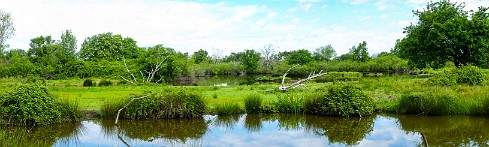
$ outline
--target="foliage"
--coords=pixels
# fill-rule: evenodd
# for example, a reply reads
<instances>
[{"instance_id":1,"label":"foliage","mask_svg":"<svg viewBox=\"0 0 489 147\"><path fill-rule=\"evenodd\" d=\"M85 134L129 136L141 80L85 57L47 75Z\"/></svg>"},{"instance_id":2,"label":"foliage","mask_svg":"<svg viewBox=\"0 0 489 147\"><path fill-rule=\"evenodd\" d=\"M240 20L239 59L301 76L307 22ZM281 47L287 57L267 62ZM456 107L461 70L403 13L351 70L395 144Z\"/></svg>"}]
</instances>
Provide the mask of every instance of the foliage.
<instances>
[{"instance_id":1,"label":"foliage","mask_svg":"<svg viewBox=\"0 0 489 147\"><path fill-rule=\"evenodd\" d=\"M207 51L206 51L202 49L198 50L200 51L194 52L194 54L192 56L193 59L195 64L199 64L208 60L210 60L210 58Z\"/></svg>"},{"instance_id":2,"label":"foliage","mask_svg":"<svg viewBox=\"0 0 489 147\"><path fill-rule=\"evenodd\" d=\"M459 84L477 85L481 85L485 80L481 70L477 67L469 65L470 66L465 66L458 68L451 68L442 70L430 77L428 82L434 85L445 85L449 86Z\"/></svg>"},{"instance_id":3,"label":"foliage","mask_svg":"<svg viewBox=\"0 0 489 147\"><path fill-rule=\"evenodd\" d=\"M395 51L405 58L409 59L411 66L420 68L429 67L440 68L448 61L453 61L457 67L471 63L478 66L486 63L489 55L489 15L487 11L489 8L480 6L478 11L465 11L465 3L452 3L448 0L444 0L439 2L428 2L426 9L413 11L414 15L418 17L418 22L404 28L406 37L396 43Z\"/></svg>"},{"instance_id":4,"label":"foliage","mask_svg":"<svg viewBox=\"0 0 489 147\"><path fill-rule=\"evenodd\" d=\"M0 10L0 56L4 55L3 54L4 49L8 47L7 43L6 45L6 40L10 38L14 35L15 29L13 26L13 23L12 18L10 13Z\"/></svg>"},{"instance_id":5,"label":"foliage","mask_svg":"<svg viewBox=\"0 0 489 147\"><path fill-rule=\"evenodd\" d=\"M349 53L351 56L351 60L356 61L365 62L371 59L370 58L368 51L368 48L365 46L367 45L366 41L361 42L363 43L359 43L358 47L354 46L350 49Z\"/></svg>"},{"instance_id":6,"label":"foliage","mask_svg":"<svg viewBox=\"0 0 489 147\"><path fill-rule=\"evenodd\" d=\"M280 94L282 95L277 95L277 100L275 104L275 108L278 112L285 113L295 113L295 114L303 112L303 104L305 97L301 95L287 94Z\"/></svg>"},{"instance_id":7,"label":"foliage","mask_svg":"<svg viewBox=\"0 0 489 147\"><path fill-rule=\"evenodd\" d=\"M360 115L368 115L372 114L374 110L374 106L373 99L367 95L359 88L349 84L341 83L337 83L333 85L326 88L324 93L319 92L310 96L309 100L306 101L305 106L305 111L306 113L322 115L337 116L341 116L346 117ZM322 89L317 91L323 91Z\"/></svg>"},{"instance_id":8,"label":"foliage","mask_svg":"<svg viewBox=\"0 0 489 147\"><path fill-rule=\"evenodd\" d=\"M244 100L246 112L248 114L259 113L261 108L262 102L263 100L261 96L257 94L253 94L246 96L245 100Z\"/></svg>"},{"instance_id":9,"label":"foliage","mask_svg":"<svg viewBox=\"0 0 489 147\"><path fill-rule=\"evenodd\" d=\"M189 71L189 68L187 56L181 53L177 52L172 48L164 47L161 43L152 47L147 48L141 58L138 59L139 65L142 66L139 71L141 71L146 74L145 71L149 72L155 70L157 65L162 62L161 69L154 75L153 80L154 81L162 80L166 81L170 81L180 76L184 75L188 75Z\"/></svg>"},{"instance_id":10,"label":"foliage","mask_svg":"<svg viewBox=\"0 0 489 147\"><path fill-rule=\"evenodd\" d=\"M245 70L250 71L254 71L258 68L260 59L260 53L254 50L244 50L246 51L242 54L241 61L240 63L244 66Z\"/></svg>"},{"instance_id":11,"label":"foliage","mask_svg":"<svg viewBox=\"0 0 489 147\"><path fill-rule=\"evenodd\" d=\"M219 103L218 105L217 103L211 111L212 114L223 115L241 114L244 113L244 110L240 107L238 103Z\"/></svg>"},{"instance_id":12,"label":"foliage","mask_svg":"<svg viewBox=\"0 0 489 147\"><path fill-rule=\"evenodd\" d=\"M140 50L136 43L133 39L128 37L124 39L120 34L115 35L110 32L100 34L90 37L86 38L82 44L79 54L81 59L86 60L94 60L103 59L111 61L116 60L121 60L123 56L128 59L132 59L136 58L140 56Z\"/></svg>"},{"instance_id":13,"label":"foliage","mask_svg":"<svg viewBox=\"0 0 489 147\"><path fill-rule=\"evenodd\" d=\"M94 86L93 81L90 79L85 79L83 83L83 87L89 87Z\"/></svg>"},{"instance_id":14,"label":"foliage","mask_svg":"<svg viewBox=\"0 0 489 147\"><path fill-rule=\"evenodd\" d=\"M0 114L5 120L7 124L12 125L19 125L24 126L29 125L44 125L66 121L74 121L77 117L77 106L71 106L64 103L57 102L44 87L36 85L20 85L11 92L1 97L1 105Z\"/></svg>"},{"instance_id":15,"label":"foliage","mask_svg":"<svg viewBox=\"0 0 489 147\"><path fill-rule=\"evenodd\" d=\"M287 64L291 65L298 64L304 65L305 64L312 62L313 60L312 54L307 50L305 49L302 49L298 50L292 51L292 53L286 57L286 60Z\"/></svg>"},{"instance_id":16,"label":"foliage","mask_svg":"<svg viewBox=\"0 0 489 147\"><path fill-rule=\"evenodd\" d=\"M325 46L323 46L316 48L315 52L313 52L313 56L316 61L329 61L333 59L336 55L336 51L335 50L332 46L333 45L329 44Z\"/></svg>"},{"instance_id":17,"label":"foliage","mask_svg":"<svg viewBox=\"0 0 489 147\"><path fill-rule=\"evenodd\" d=\"M132 104L127 107L122 114L123 118L130 119L154 119L177 118L190 118L201 117L206 111L206 104L204 101L202 96L191 92L185 91L179 91L175 92L170 92L157 94L153 94L148 97L143 99L137 100Z\"/></svg>"}]
</instances>

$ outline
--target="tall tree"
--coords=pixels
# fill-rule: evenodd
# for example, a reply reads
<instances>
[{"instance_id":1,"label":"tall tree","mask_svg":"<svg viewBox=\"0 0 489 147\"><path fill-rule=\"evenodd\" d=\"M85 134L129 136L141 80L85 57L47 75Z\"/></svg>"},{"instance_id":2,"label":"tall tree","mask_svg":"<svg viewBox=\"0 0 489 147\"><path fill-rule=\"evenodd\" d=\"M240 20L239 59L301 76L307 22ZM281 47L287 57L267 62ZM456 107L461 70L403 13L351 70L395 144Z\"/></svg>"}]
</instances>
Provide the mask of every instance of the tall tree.
<instances>
[{"instance_id":1,"label":"tall tree","mask_svg":"<svg viewBox=\"0 0 489 147\"><path fill-rule=\"evenodd\" d=\"M245 68L248 71L254 71L258 68L260 59L260 53L254 50L245 50L245 51L242 56L241 63Z\"/></svg>"},{"instance_id":2,"label":"tall tree","mask_svg":"<svg viewBox=\"0 0 489 147\"><path fill-rule=\"evenodd\" d=\"M194 63L197 64L199 64L209 59L209 57L208 52L202 49L199 50L192 55L193 60L194 58Z\"/></svg>"},{"instance_id":3,"label":"tall tree","mask_svg":"<svg viewBox=\"0 0 489 147\"><path fill-rule=\"evenodd\" d=\"M0 10L0 52L3 56L3 53L4 49L8 47L8 44L6 44L6 40L10 38L14 35L15 29L13 26L13 22L12 19L11 14Z\"/></svg>"},{"instance_id":4,"label":"tall tree","mask_svg":"<svg viewBox=\"0 0 489 147\"><path fill-rule=\"evenodd\" d=\"M64 54L67 59L64 60L70 60L75 59L76 56L75 55L77 47L77 41L75 36L73 35L71 30L67 30L63 32L61 36L61 40L59 43L59 44L63 49L62 54Z\"/></svg>"},{"instance_id":5,"label":"tall tree","mask_svg":"<svg viewBox=\"0 0 489 147\"><path fill-rule=\"evenodd\" d=\"M140 51L135 41L131 38L123 38L120 34L114 35L110 32L106 33L103 33L86 38L81 47L80 54L80 58L86 60L100 59L113 60L122 60L123 56L128 59L136 58L140 55Z\"/></svg>"},{"instance_id":6,"label":"tall tree","mask_svg":"<svg viewBox=\"0 0 489 147\"><path fill-rule=\"evenodd\" d=\"M273 44L266 44L261 51L262 59L262 64L265 68L269 69L273 69L273 65L275 64L274 58L273 57L275 53L275 47L273 47Z\"/></svg>"},{"instance_id":7,"label":"tall tree","mask_svg":"<svg viewBox=\"0 0 489 147\"><path fill-rule=\"evenodd\" d=\"M453 61L456 66L469 64L482 65L488 61L489 53L489 18L488 7L481 7L476 11L464 11L465 4L452 3L448 0L444 0L439 2L429 2L425 9L413 11L414 15L418 17L418 22L404 28L406 36L401 41L397 42L395 50L403 57L408 59L411 66L422 68L428 66L437 68L442 66L448 61Z\"/></svg>"},{"instance_id":8,"label":"tall tree","mask_svg":"<svg viewBox=\"0 0 489 147\"><path fill-rule=\"evenodd\" d=\"M287 64L291 65L294 64L301 64L303 65L311 62L313 59L312 55L308 50L304 49L302 49L298 50L292 51L292 53L286 57L286 60Z\"/></svg>"},{"instance_id":9,"label":"tall tree","mask_svg":"<svg viewBox=\"0 0 489 147\"><path fill-rule=\"evenodd\" d=\"M349 54L350 54L353 61L356 61L365 62L371 59L369 55L366 41L363 41L361 44L360 42L358 46L354 46L350 49Z\"/></svg>"},{"instance_id":10,"label":"tall tree","mask_svg":"<svg viewBox=\"0 0 489 147\"><path fill-rule=\"evenodd\" d=\"M333 47L329 44L325 46L318 47L313 54L314 59L318 61L330 61L332 59L336 56L336 52Z\"/></svg>"}]
</instances>

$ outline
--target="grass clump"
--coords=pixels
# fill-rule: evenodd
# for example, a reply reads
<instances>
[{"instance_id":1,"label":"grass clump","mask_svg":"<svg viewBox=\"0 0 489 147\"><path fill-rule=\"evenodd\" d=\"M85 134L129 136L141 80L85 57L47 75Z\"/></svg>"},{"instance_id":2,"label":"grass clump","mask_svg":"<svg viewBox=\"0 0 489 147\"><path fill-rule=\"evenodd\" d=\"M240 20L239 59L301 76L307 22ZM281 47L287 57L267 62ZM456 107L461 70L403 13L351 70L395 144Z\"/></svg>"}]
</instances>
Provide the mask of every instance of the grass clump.
<instances>
[{"instance_id":1,"label":"grass clump","mask_svg":"<svg viewBox=\"0 0 489 147\"><path fill-rule=\"evenodd\" d=\"M98 83L98 85L99 87L104 86L108 86L112 85L112 82L109 80L104 79L102 80Z\"/></svg>"},{"instance_id":2,"label":"grass clump","mask_svg":"<svg viewBox=\"0 0 489 147\"><path fill-rule=\"evenodd\" d=\"M145 98L137 100L121 112L121 118L130 119L157 119L180 118L190 118L201 117L206 111L206 104L202 96L197 94L186 91L179 91L175 92L168 92L156 94L152 94ZM109 118L113 116L122 106L128 103L132 99L128 99L121 102L112 102L106 103L102 106L102 110L101 112L104 118Z\"/></svg>"},{"instance_id":3,"label":"grass clump","mask_svg":"<svg viewBox=\"0 0 489 147\"><path fill-rule=\"evenodd\" d=\"M83 86L84 87L91 87L95 85L91 79L86 79L85 81L84 79Z\"/></svg>"},{"instance_id":4,"label":"grass clump","mask_svg":"<svg viewBox=\"0 0 489 147\"><path fill-rule=\"evenodd\" d=\"M399 112L408 114L427 115L448 115L465 114L467 111L461 110L463 107L457 99L457 97L445 93L423 92L425 93L420 93L406 94L401 97L399 105Z\"/></svg>"},{"instance_id":5,"label":"grass clump","mask_svg":"<svg viewBox=\"0 0 489 147\"><path fill-rule=\"evenodd\" d=\"M212 110L212 114L223 115L242 114L244 111L239 105L238 103L218 103L220 104L216 104Z\"/></svg>"},{"instance_id":6,"label":"grass clump","mask_svg":"<svg viewBox=\"0 0 489 147\"><path fill-rule=\"evenodd\" d=\"M371 115L374 110L374 106L373 99L369 96L364 93L360 88L350 85L343 83L339 83L334 85L328 86L324 93L319 92L310 96L308 100L305 101L304 106L305 112L311 114L323 115L332 116L340 116L345 117L363 115Z\"/></svg>"},{"instance_id":7,"label":"grass clump","mask_svg":"<svg viewBox=\"0 0 489 147\"><path fill-rule=\"evenodd\" d=\"M286 94L282 94L284 95L278 95L277 102L275 103L275 107L276 111L283 113L298 113L303 112L303 108L304 96L300 95Z\"/></svg>"},{"instance_id":8,"label":"grass clump","mask_svg":"<svg viewBox=\"0 0 489 147\"><path fill-rule=\"evenodd\" d=\"M262 103L263 100L261 96L257 94L251 94L246 97L244 101L245 105L246 112L249 114L258 113L261 111L261 107Z\"/></svg>"},{"instance_id":9,"label":"grass clump","mask_svg":"<svg viewBox=\"0 0 489 147\"><path fill-rule=\"evenodd\" d=\"M64 103L58 102L48 91L45 87L42 86L29 84L30 85L22 85L18 86L12 91L0 97L0 116L4 120L0 123L15 126L26 126L45 125L69 121L76 121L79 116L78 104Z\"/></svg>"}]
</instances>

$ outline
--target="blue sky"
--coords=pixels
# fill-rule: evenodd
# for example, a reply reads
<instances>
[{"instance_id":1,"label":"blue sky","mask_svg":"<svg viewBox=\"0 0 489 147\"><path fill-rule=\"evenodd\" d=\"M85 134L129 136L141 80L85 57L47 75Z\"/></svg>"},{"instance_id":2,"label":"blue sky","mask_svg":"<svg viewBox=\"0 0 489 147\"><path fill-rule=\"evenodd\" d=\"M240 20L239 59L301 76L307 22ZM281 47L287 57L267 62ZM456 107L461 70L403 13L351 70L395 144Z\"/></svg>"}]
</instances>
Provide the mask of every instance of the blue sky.
<instances>
[{"instance_id":1,"label":"blue sky","mask_svg":"<svg viewBox=\"0 0 489 147\"><path fill-rule=\"evenodd\" d=\"M111 32L135 39L139 46L145 47L161 44L179 51L192 53L200 49L208 50L212 55L221 52L225 55L247 49L261 50L266 44L271 44L279 51L289 51L299 49L307 49L311 51L318 47L330 44L336 49L338 55L348 52L349 48L363 41L367 41L367 46L371 54L389 50L394 46L395 40L404 37L403 28L416 20L412 14L412 10L422 9L429 0L283 0L193 0L189 1L165 0L92 0L77 1L67 0L0 0L0 9L12 13L16 35L7 41L11 48L29 49L29 40L41 35L52 35L54 39L59 39L62 32L67 29L71 29L80 45L86 37L106 32ZM479 6L489 6L489 0L465 0L466 9L475 9ZM451 0L455 2L462 0Z\"/></svg>"}]
</instances>

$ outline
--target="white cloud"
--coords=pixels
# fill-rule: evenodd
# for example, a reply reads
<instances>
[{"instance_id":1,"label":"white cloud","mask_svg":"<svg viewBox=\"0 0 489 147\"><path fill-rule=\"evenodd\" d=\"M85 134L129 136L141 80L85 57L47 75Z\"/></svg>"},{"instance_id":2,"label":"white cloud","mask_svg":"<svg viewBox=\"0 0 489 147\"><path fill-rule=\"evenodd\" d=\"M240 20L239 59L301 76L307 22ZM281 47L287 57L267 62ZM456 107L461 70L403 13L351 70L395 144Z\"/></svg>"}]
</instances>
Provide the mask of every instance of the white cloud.
<instances>
[{"instance_id":1,"label":"white cloud","mask_svg":"<svg viewBox=\"0 0 489 147\"><path fill-rule=\"evenodd\" d=\"M389 4L389 1L385 0L379 0L376 4L375 2L375 6L376 6L378 10L384 10L388 8L393 7L393 6Z\"/></svg>"},{"instance_id":2,"label":"white cloud","mask_svg":"<svg viewBox=\"0 0 489 147\"><path fill-rule=\"evenodd\" d=\"M381 19L384 19L388 17L388 15L386 14L382 14L378 17Z\"/></svg>"},{"instance_id":3,"label":"white cloud","mask_svg":"<svg viewBox=\"0 0 489 147\"><path fill-rule=\"evenodd\" d=\"M342 0L342 2L347 3L349 3L355 5L364 4L368 2L368 0Z\"/></svg>"}]
</instances>

